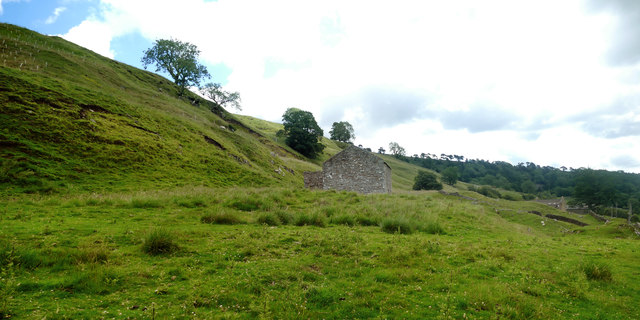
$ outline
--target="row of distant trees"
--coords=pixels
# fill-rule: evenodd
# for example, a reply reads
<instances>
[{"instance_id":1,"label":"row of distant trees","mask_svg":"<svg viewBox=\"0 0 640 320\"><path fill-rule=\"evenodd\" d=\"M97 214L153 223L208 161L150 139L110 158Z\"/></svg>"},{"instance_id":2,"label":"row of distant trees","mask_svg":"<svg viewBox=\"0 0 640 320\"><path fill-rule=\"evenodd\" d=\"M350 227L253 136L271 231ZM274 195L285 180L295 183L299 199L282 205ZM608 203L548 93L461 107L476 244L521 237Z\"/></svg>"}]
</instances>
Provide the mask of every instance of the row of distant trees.
<instances>
[{"instance_id":1,"label":"row of distant trees","mask_svg":"<svg viewBox=\"0 0 640 320\"><path fill-rule=\"evenodd\" d=\"M432 154L423 153L419 155L408 156L401 154L394 154L398 159L441 173L443 183L449 184L461 181L476 185L486 185L522 193L531 197L550 198L565 196L570 198L570 205L584 205L595 211L603 214L627 217L629 209L635 214L640 213L640 174L628 173L620 171L594 170L587 168L576 168L541 166L531 162L526 162L515 165L502 161L490 161L478 159L468 159L463 156L443 154L439 156Z\"/></svg>"}]
</instances>

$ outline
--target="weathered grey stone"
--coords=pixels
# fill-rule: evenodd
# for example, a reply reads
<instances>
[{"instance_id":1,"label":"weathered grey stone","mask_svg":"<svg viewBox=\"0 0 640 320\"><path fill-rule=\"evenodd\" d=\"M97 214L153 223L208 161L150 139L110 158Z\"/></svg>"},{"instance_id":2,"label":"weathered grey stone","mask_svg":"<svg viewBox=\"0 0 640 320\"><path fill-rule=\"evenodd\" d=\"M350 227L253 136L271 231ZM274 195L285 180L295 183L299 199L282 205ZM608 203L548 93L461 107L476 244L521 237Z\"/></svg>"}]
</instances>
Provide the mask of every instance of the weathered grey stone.
<instances>
[{"instance_id":1,"label":"weathered grey stone","mask_svg":"<svg viewBox=\"0 0 640 320\"><path fill-rule=\"evenodd\" d=\"M371 193L391 193L391 168L380 158L368 151L354 146L351 145L328 160L323 165L323 171L315 172L303 172L305 187L309 188L329 190L330 189L352 191L366 194Z\"/></svg>"}]
</instances>

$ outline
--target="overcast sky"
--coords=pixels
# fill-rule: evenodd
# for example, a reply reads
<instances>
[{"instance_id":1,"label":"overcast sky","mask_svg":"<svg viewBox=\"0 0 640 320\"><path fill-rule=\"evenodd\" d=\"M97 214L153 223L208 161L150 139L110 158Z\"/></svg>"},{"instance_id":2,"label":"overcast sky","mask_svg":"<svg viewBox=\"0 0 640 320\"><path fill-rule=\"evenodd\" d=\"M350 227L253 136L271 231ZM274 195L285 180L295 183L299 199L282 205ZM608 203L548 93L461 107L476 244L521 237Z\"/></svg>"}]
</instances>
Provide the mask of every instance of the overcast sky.
<instances>
[{"instance_id":1,"label":"overcast sky","mask_svg":"<svg viewBox=\"0 0 640 320\"><path fill-rule=\"evenodd\" d=\"M308 1L220 0L141 1L123 0L0 0L0 21L12 23L46 34L58 35L103 55L139 67L143 51L157 39L171 37L196 44L201 50L201 59L213 75L213 80L241 93L244 114L279 123L287 107L297 107L312 112L327 135L333 121L349 121L355 129L356 143L375 150L394 141L404 147L409 155L422 153L451 154L494 161L531 162L541 165L591 168L640 172L640 1L633 0L427 1Z\"/></svg>"}]
</instances>

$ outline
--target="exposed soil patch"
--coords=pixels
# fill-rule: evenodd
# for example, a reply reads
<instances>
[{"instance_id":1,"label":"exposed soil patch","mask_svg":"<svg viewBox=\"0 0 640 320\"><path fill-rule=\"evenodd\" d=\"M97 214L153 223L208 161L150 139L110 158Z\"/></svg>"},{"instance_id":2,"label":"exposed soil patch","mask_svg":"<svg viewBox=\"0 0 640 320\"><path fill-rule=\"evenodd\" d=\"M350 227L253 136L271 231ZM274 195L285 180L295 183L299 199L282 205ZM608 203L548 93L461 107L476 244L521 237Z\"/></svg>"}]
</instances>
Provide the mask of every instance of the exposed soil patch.
<instances>
[{"instance_id":1,"label":"exposed soil patch","mask_svg":"<svg viewBox=\"0 0 640 320\"><path fill-rule=\"evenodd\" d=\"M550 214L547 214L546 217L549 218L565 222L580 226L586 226L589 225L585 223L574 219L562 216Z\"/></svg>"},{"instance_id":2,"label":"exposed soil patch","mask_svg":"<svg viewBox=\"0 0 640 320\"><path fill-rule=\"evenodd\" d=\"M213 139L205 135L203 135L203 137L207 143L214 145L223 150L226 150L220 143Z\"/></svg>"}]
</instances>

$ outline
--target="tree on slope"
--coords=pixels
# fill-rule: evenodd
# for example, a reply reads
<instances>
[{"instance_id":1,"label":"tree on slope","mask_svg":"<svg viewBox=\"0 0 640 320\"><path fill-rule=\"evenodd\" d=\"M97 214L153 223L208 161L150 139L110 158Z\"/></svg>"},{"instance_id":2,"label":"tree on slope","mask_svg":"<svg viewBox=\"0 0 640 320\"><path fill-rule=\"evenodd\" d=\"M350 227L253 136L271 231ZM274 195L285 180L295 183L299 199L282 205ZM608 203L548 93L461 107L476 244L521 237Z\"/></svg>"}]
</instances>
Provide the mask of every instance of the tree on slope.
<instances>
[{"instance_id":1,"label":"tree on slope","mask_svg":"<svg viewBox=\"0 0 640 320\"><path fill-rule=\"evenodd\" d=\"M390 142L389 145L389 150L393 156L405 156L406 154L406 152L404 148L400 146L397 142Z\"/></svg>"},{"instance_id":2,"label":"tree on slope","mask_svg":"<svg viewBox=\"0 0 640 320\"><path fill-rule=\"evenodd\" d=\"M208 83L200 88L200 92L209 99L218 105L224 108L233 107L238 110L242 110L240 104L241 100L239 92L231 92L223 90L221 84L217 83Z\"/></svg>"},{"instance_id":3,"label":"tree on slope","mask_svg":"<svg viewBox=\"0 0 640 320\"><path fill-rule=\"evenodd\" d=\"M451 166L453 167L449 167L442 171L442 179L446 184L451 185L453 186L458 180L459 175L458 174L458 169L459 168Z\"/></svg>"},{"instance_id":4,"label":"tree on slope","mask_svg":"<svg viewBox=\"0 0 640 320\"><path fill-rule=\"evenodd\" d=\"M437 179L436 175L430 172L424 171L425 170L420 170L414 180L413 190L441 190L443 187L441 183Z\"/></svg>"},{"instance_id":5,"label":"tree on slope","mask_svg":"<svg viewBox=\"0 0 640 320\"><path fill-rule=\"evenodd\" d=\"M289 108L283 115L283 122L285 134L286 136L285 143L293 149L310 158L314 158L321 153L324 148L324 145L320 143L324 131L319 127L314 117L310 112L301 110L296 108Z\"/></svg>"},{"instance_id":6,"label":"tree on slope","mask_svg":"<svg viewBox=\"0 0 640 320\"><path fill-rule=\"evenodd\" d=\"M350 123L346 121L342 121L340 122L334 122L330 131L330 135L331 139L347 143L354 139L355 139L354 129Z\"/></svg>"},{"instance_id":7,"label":"tree on slope","mask_svg":"<svg viewBox=\"0 0 640 320\"><path fill-rule=\"evenodd\" d=\"M189 86L199 86L201 79L210 77L206 67L198 63L198 57L200 52L196 46L190 43L172 39L168 40L165 39L155 40L154 46L146 50L141 60L145 69L149 65L156 65L156 72L161 71L167 72L173 79L175 83L180 89L179 94L182 95Z\"/></svg>"}]
</instances>

